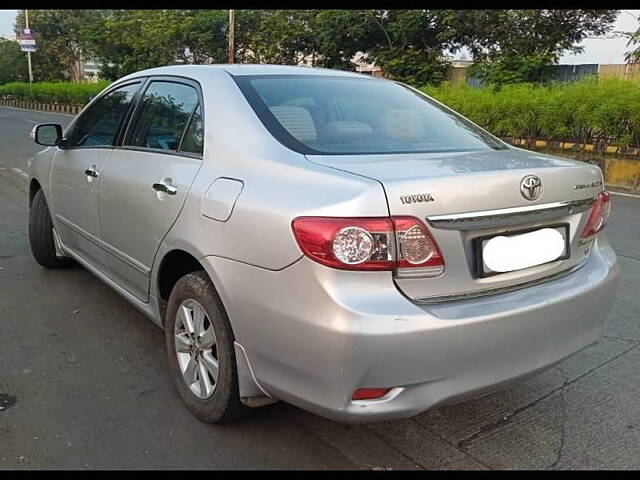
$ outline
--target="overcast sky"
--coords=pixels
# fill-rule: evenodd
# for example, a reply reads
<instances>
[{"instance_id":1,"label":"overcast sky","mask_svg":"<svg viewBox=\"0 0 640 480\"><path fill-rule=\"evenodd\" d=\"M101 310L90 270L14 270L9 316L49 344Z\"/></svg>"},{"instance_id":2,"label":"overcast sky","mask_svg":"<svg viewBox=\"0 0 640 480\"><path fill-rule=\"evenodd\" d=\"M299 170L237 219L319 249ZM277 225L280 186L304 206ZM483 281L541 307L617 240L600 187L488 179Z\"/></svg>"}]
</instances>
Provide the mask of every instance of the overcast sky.
<instances>
[{"instance_id":1,"label":"overcast sky","mask_svg":"<svg viewBox=\"0 0 640 480\"><path fill-rule=\"evenodd\" d=\"M13 24L18 10L0 10L0 36L9 37L13 37Z\"/></svg>"},{"instance_id":2,"label":"overcast sky","mask_svg":"<svg viewBox=\"0 0 640 480\"><path fill-rule=\"evenodd\" d=\"M582 44L585 48L584 53L577 55L572 55L566 54L561 57L560 63L565 64L598 63L604 64L611 63L624 63L624 54L628 50L626 38L609 38L605 39L585 39ZM638 28L639 24L637 19L640 15L640 10L621 10L613 30L622 31L634 31ZM13 23L18 10L0 10L0 36L13 37Z\"/></svg>"}]
</instances>

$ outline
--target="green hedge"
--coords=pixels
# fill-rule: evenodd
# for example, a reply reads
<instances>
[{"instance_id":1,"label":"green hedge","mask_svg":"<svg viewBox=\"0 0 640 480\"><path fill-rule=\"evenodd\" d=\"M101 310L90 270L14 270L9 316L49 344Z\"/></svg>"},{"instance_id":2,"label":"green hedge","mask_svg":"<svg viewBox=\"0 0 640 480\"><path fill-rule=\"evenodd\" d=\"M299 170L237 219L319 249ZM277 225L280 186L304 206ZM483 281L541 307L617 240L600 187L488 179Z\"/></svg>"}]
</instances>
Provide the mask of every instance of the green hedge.
<instances>
[{"instance_id":1,"label":"green hedge","mask_svg":"<svg viewBox=\"0 0 640 480\"><path fill-rule=\"evenodd\" d=\"M0 85L0 98L24 101L28 101L52 104L84 105L93 97L109 85L109 82L104 81L96 83L45 82L29 84L30 83L13 82Z\"/></svg>"},{"instance_id":2,"label":"green hedge","mask_svg":"<svg viewBox=\"0 0 640 480\"><path fill-rule=\"evenodd\" d=\"M489 87L477 89L464 85L455 86L445 83L437 87L429 86L422 88L424 92L462 114L499 137L527 139L530 146L537 139L556 141L615 145L621 148L631 147L640 148L640 83L614 79L597 80L592 78L573 83L558 83L549 85L519 84L505 86L501 88Z\"/></svg>"}]
</instances>

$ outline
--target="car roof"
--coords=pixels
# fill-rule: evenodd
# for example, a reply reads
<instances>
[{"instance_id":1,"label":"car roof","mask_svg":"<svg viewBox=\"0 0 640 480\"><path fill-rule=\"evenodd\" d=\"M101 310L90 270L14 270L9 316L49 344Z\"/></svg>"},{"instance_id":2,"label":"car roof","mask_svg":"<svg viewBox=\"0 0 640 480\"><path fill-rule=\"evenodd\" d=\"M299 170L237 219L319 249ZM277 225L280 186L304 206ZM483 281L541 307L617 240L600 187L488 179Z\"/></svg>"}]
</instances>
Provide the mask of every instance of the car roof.
<instances>
[{"instance_id":1,"label":"car roof","mask_svg":"<svg viewBox=\"0 0 640 480\"><path fill-rule=\"evenodd\" d=\"M252 75L308 75L341 76L372 79L372 76L351 72L322 68L282 65L258 64L224 64L194 65L190 64L188 65L175 65L159 67L144 70L133 73L122 78L121 80L142 76L155 75L171 75L186 76L198 79L203 79L213 73L225 72L233 76Z\"/></svg>"}]
</instances>

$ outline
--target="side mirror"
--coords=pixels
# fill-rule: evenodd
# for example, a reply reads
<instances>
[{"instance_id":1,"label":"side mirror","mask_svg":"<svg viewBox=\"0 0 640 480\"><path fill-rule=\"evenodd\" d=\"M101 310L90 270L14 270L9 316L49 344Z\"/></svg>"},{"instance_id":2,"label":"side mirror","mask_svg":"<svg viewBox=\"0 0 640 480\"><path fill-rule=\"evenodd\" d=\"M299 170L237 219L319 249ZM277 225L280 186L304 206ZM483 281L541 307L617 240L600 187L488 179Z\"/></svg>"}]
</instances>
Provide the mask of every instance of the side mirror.
<instances>
[{"instance_id":1,"label":"side mirror","mask_svg":"<svg viewBox=\"0 0 640 480\"><path fill-rule=\"evenodd\" d=\"M57 124L38 124L33 129L31 133L32 139L38 144L45 146L57 146L61 142L63 133L61 125Z\"/></svg>"}]
</instances>

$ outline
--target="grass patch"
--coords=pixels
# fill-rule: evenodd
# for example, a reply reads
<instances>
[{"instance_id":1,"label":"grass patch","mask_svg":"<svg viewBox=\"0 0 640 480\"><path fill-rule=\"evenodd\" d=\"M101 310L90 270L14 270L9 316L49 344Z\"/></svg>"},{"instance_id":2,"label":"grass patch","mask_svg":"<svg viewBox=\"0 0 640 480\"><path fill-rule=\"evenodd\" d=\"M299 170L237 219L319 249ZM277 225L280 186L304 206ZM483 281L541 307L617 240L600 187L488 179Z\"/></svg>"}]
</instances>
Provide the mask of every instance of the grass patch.
<instances>
[{"instance_id":1,"label":"grass patch","mask_svg":"<svg viewBox=\"0 0 640 480\"><path fill-rule=\"evenodd\" d=\"M13 82L0 85L0 98L22 101L27 101L50 104L84 105L109 85L108 80L96 83L45 82L31 84L20 82Z\"/></svg>"}]
</instances>

